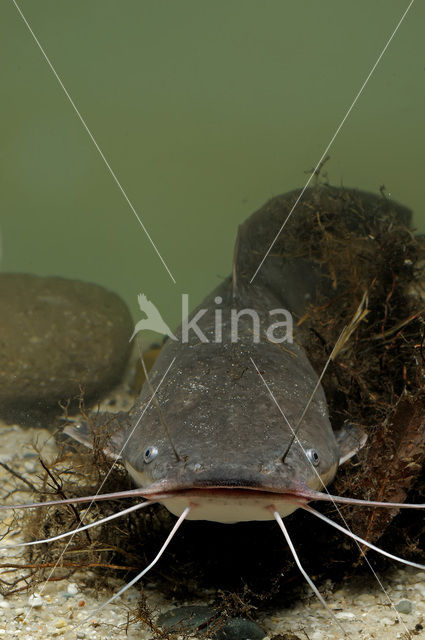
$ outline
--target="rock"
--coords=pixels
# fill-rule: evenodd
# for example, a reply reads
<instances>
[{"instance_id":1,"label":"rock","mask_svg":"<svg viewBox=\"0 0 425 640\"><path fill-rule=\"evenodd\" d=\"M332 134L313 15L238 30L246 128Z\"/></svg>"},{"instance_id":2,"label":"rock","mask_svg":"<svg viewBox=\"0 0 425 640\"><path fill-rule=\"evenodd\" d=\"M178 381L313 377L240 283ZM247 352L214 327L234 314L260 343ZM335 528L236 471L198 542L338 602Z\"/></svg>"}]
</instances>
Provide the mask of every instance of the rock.
<instances>
[{"instance_id":1,"label":"rock","mask_svg":"<svg viewBox=\"0 0 425 640\"><path fill-rule=\"evenodd\" d=\"M194 605L192 606L183 606L172 609L161 614L158 619L159 625L168 629L182 631L192 631L196 630L202 625L208 625L208 621L212 620L216 617L217 613L212 607L199 605L199 606Z\"/></svg>"},{"instance_id":2,"label":"rock","mask_svg":"<svg viewBox=\"0 0 425 640\"><path fill-rule=\"evenodd\" d=\"M350 621L355 620L356 616L351 612L346 611L342 611L334 614L336 619L346 621Z\"/></svg>"},{"instance_id":3,"label":"rock","mask_svg":"<svg viewBox=\"0 0 425 640\"><path fill-rule=\"evenodd\" d=\"M84 391L85 398L97 397L120 380L130 352L129 338L133 328L131 316L124 302L116 295L97 285L56 277L42 277L26 274L0 274L0 410L16 407L32 409L58 406L58 402L79 396L80 386Z\"/></svg>"},{"instance_id":4,"label":"rock","mask_svg":"<svg viewBox=\"0 0 425 640\"><path fill-rule=\"evenodd\" d=\"M209 606L181 606L161 614L158 619L158 623L165 628L180 633L198 631L198 635L204 633L215 640L262 640L266 635L264 631L256 624L250 620L243 618L234 618L226 620L222 623L218 619L218 612Z\"/></svg>"},{"instance_id":5,"label":"rock","mask_svg":"<svg viewBox=\"0 0 425 640\"><path fill-rule=\"evenodd\" d=\"M395 609L400 613L406 614L410 614L412 611L412 603L411 601L406 599L402 599L395 605Z\"/></svg>"},{"instance_id":6,"label":"rock","mask_svg":"<svg viewBox=\"0 0 425 640\"><path fill-rule=\"evenodd\" d=\"M41 607L45 604L44 600L40 594L36 593L33 594L28 597L28 605L32 608L37 608Z\"/></svg>"},{"instance_id":7,"label":"rock","mask_svg":"<svg viewBox=\"0 0 425 640\"><path fill-rule=\"evenodd\" d=\"M79 589L78 585L75 583L69 583L67 587L67 594L72 595L72 596L78 594L80 590Z\"/></svg>"},{"instance_id":8,"label":"rock","mask_svg":"<svg viewBox=\"0 0 425 640\"><path fill-rule=\"evenodd\" d=\"M212 637L218 640L262 640L266 635L264 631L256 624L249 619L241 618L234 618L228 620Z\"/></svg>"}]
</instances>

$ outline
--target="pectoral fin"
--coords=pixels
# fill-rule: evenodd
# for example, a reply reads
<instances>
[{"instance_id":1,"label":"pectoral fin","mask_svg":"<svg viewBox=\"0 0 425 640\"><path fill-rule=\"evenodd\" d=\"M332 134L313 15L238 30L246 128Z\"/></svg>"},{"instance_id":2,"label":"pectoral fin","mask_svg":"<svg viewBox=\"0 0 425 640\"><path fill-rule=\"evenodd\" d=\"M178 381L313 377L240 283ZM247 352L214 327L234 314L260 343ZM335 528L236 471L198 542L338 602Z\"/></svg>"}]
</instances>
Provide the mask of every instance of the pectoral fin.
<instances>
[{"instance_id":1,"label":"pectoral fin","mask_svg":"<svg viewBox=\"0 0 425 640\"><path fill-rule=\"evenodd\" d=\"M365 431L361 428L347 421L339 431L335 432L335 436L340 454L339 465L343 464L357 454L362 449L366 442L368 437Z\"/></svg>"},{"instance_id":2,"label":"pectoral fin","mask_svg":"<svg viewBox=\"0 0 425 640\"><path fill-rule=\"evenodd\" d=\"M107 457L116 460L122 456L120 456L124 443L124 437L128 423L128 415L124 412L120 412L115 414L109 413L99 413L94 416L88 421L84 420L67 425L64 430L65 434L89 448L93 448L95 444L96 439L99 439L99 446Z\"/></svg>"}]
</instances>

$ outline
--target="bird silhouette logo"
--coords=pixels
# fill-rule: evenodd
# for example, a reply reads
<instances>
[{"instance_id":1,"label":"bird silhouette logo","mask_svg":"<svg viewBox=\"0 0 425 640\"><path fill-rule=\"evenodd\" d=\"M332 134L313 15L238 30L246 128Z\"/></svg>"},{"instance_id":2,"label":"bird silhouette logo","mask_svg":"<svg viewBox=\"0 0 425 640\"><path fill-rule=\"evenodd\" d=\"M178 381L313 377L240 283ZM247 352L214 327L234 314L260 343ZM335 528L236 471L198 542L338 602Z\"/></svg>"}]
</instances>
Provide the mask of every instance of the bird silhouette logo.
<instances>
[{"instance_id":1,"label":"bird silhouette logo","mask_svg":"<svg viewBox=\"0 0 425 640\"><path fill-rule=\"evenodd\" d=\"M129 341L130 342L139 331L145 330L149 330L169 336L173 340L178 341L178 338L173 334L168 326L164 321L160 313L154 304L143 294L138 294L138 303L141 310L147 317L141 320L136 324L132 335Z\"/></svg>"}]
</instances>

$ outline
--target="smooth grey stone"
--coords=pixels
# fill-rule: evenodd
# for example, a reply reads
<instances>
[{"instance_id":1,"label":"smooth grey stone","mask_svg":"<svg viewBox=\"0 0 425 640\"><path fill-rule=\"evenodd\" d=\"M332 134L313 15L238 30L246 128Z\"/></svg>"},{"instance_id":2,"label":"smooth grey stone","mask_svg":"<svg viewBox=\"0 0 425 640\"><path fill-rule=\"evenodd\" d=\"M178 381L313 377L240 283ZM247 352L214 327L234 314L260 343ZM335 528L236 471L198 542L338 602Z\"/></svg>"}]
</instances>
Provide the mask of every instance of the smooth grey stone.
<instances>
[{"instance_id":1,"label":"smooth grey stone","mask_svg":"<svg viewBox=\"0 0 425 640\"><path fill-rule=\"evenodd\" d=\"M255 623L248 619L242 618L232 618L234 619L229 619L223 627L215 633L213 637L217 640L262 640L267 634Z\"/></svg>"},{"instance_id":2,"label":"smooth grey stone","mask_svg":"<svg viewBox=\"0 0 425 640\"><path fill-rule=\"evenodd\" d=\"M412 602L406 599L401 599L395 606L395 608L398 612L406 614L410 614L412 611Z\"/></svg>"},{"instance_id":3,"label":"smooth grey stone","mask_svg":"<svg viewBox=\"0 0 425 640\"><path fill-rule=\"evenodd\" d=\"M207 632L209 628L217 619L217 611L209 606L197 606L182 606L168 611L160 615L158 619L158 623L165 628L178 632L192 632L196 631L202 626L200 632ZM213 633L209 632L208 635L216 640L262 640L266 635L262 629L255 623L245 618L234 618L228 620L221 625L219 629Z\"/></svg>"},{"instance_id":4,"label":"smooth grey stone","mask_svg":"<svg viewBox=\"0 0 425 640\"><path fill-rule=\"evenodd\" d=\"M86 398L96 397L119 381L130 354L129 338L134 326L128 308L119 296L93 284L56 277L43 277L27 274L12 274L2 273L0 280L0 412L6 407L26 407L43 409L79 395L82 387Z\"/></svg>"},{"instance_id":5,"label":"smooth grey stone","mask_svg":"<svg viewBox=\"0 0 425 640\"><path fill-rule=\"evenodd\" d=\"M163 613L158 617L158 624L168 629L172 629L188 631L194 631L201 625L206 624L210 619L212 620L216 618L217 613L212 607L199 605L195 605L191 606L181 606Z\"/></svg>"}]
</instances>

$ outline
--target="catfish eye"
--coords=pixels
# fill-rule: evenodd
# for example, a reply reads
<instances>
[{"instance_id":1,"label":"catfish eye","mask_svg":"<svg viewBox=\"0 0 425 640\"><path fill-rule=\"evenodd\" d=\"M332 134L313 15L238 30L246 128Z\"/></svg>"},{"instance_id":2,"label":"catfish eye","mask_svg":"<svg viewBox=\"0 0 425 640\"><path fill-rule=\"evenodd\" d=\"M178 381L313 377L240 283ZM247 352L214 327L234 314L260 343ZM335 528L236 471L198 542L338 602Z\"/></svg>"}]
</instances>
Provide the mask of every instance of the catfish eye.
<instances>
[{"instance_id":1,"label":"catfish eye","mask_svg":"<svg viewBox=\"0 0 425 640\"><path fill-rule=\"evenodd\" d=\"M320 461L319 455L318 453L315 449L311 448L305 451L307 457L313 466L318 466Z\"/></svg>"},{"instance_id":2,"label":"catfish eye","mask_svg":"<svg viewBox=\"0 0 425 640\"><path fill-rule=\"evenodd\" d=\"M158 448L154 446L149 446L145 451L143 455L144 462L148 464L149 463L154 459L155 459L158 454Z\"/></svg>"}]
</instances>

